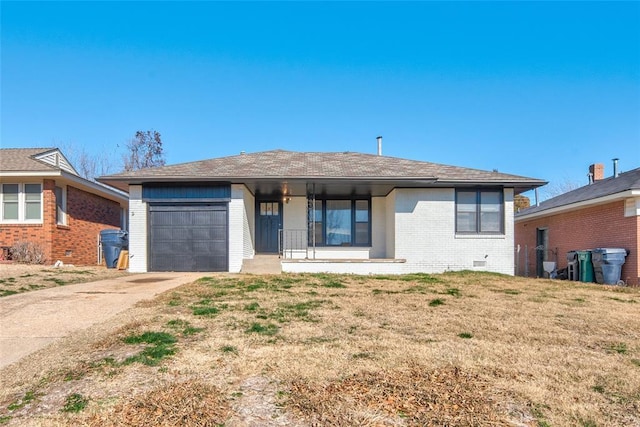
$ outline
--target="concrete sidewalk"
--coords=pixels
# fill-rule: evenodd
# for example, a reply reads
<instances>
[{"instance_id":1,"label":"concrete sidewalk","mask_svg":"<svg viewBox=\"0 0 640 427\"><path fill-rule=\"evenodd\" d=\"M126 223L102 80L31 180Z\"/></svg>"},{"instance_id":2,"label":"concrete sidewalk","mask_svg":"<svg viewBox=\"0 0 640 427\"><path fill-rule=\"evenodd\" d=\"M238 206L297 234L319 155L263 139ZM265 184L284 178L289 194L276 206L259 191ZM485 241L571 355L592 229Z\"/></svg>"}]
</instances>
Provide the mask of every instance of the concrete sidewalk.
<instances>
[{"instance_id":1,"label":"concrete sidewalk","mask_svg":"<svg viewBox=\"0 0 640 427\"><path fill-rule=\"evenodd\" d=\"M109 319L129 308L139 301L152 298L158 294L183 284L192 282L205 275L205 273L143 273L94 282L70 285L19 294L0 298L0 369L11 364L44 347L55 340Z\"/></svg>"}]
</instances>

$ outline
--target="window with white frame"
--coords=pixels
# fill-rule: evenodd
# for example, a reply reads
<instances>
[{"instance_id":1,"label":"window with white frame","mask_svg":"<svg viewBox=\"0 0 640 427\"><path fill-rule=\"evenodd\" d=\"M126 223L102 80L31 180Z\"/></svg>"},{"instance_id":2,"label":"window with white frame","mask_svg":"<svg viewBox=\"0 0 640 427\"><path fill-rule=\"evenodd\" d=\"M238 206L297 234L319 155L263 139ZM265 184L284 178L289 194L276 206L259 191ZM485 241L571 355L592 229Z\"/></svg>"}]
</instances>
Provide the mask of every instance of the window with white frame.
<instances>
[{"instance_id":1,"label":"window with white frame","mask_svg":"<svg viewBox=\"0 0 640 427\"><path fill-rule=\"evenodd\" d=\"M458 190L456 193L456 232L464 234L499 234L504 233L504 213L503 192L500 190Z\"/></svg>"},{"instance_id":2,"label":"window with white frame","mask_svg":"<svg viewBox=\"0 0 640 427\"><path fill-rule=\"evenodd\" d=\"M2 211L0 217L3 222L42 222L42 185L38 183L27 183L23 184L13 183L9 183L0 185L0 207Z\"/></svg>"},{"instance_id":3,"label":"window with white frame","mask_svg":"<svg viewBox=\"0 0 640 427\"><path fill-rule=\"evenodd\" d=\"M67 202L67 194L66 187L56 186L54 189L55 199L56 197L56 223L59 225L67 225L67 210L66 206Z\"/></svg>"}]
</instances>

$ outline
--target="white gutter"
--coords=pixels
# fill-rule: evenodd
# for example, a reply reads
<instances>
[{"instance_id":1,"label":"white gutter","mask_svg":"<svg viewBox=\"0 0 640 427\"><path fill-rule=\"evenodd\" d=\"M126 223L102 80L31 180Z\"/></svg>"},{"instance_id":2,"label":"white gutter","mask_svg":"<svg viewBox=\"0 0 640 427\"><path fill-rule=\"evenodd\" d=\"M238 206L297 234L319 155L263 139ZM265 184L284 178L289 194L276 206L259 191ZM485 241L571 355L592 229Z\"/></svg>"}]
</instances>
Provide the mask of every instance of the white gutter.
<instances>
[{"instance_id":1,"label":"white gutter","mask_svg":"<svg viewBox=\"0 0 640 427\"><path fill-rule=\"evenodd\" d=\"M575 210L591 206L600 205L620 200L624 200L628 198L640 196L640 190L627 190L623 192L597 198L574 203L547 209L527 214L518 215L513 219L517 222L556 214Z\"/></svg>"}]
</instances>

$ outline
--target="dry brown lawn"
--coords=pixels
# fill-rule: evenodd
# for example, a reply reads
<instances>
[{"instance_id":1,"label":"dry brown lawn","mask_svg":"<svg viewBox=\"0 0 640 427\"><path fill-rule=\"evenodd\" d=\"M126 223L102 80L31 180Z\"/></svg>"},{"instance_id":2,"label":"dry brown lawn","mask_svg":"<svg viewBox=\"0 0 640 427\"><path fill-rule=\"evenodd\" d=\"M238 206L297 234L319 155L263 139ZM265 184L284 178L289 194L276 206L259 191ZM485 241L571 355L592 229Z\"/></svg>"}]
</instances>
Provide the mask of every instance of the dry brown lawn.
<instances>
[{"instance_id":1,"label":"dry brown lawn","mask_svg":"<svg viewBox=\"0 0 640 427\"><path fill-rule=\"evenodd\" d=\"M0 297L36 290L77 283L83 283L123 276L128 274L125 270L109 269L103 266L65 266L57 268L52 266L35 265L12 263L0 263Z\"/></svg>"},{"instance_id":2,"label":"dry brown lawn","mask_svg":"<svg viewBox=\"0 0 640 427\"><path fill-rule=\"evenodd\" d=\"M518 278L489 274L461 272L438 275L376 276L291 275L269 276L218 276L205 278L143 303L117 319L60 342L1 371L0 420L8 425L65 426L496 426L640 426L640 289Z\"/></svg>"}]
</instances>

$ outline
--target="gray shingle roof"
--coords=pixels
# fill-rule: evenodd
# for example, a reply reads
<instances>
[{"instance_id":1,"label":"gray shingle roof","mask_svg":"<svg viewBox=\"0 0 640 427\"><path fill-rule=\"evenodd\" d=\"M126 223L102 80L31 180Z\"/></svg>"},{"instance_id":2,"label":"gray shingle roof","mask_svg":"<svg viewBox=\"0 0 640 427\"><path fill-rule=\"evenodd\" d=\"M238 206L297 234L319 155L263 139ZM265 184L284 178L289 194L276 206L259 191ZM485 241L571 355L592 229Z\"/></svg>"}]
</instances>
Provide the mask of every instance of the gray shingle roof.
<instances>
[{"instance_id":1,"label":"gray shingle roof","mask_svg":"<svg viewBox=\"0 0 640 427\"><path fill-rule=\"evenodd\" d=\"M153 179L166 179L184 180L198 178L229 180L246 178L257 179L343 178L348 179L429 179L447 182L469 182L496 183L514 182L536 186L544 185L544 181L515 175L384 156L349 152L298 152L279 150L245 154L121 173L102 177L100 181L149 181Z\"/></svg>"},{"instance_id":2,"label":"gray shingle roof","mask_svg":"<svg viewBox=\"0 0 640 427\"><path fill-rule=\"evenodd\" d=\"M31 157L49 151L55 150L55 148L5 148L0 150L0 171L7 172L46 172L60 169L53 166L37 160Z\"/></svg>"},{"instance_id":3,"label":"gray shingle roof","mask_svg":"<svg viewBox=\"0 0 640 427\"><path fill-rule=\"evenodd\" d=\"M557 196L540 203L538 206L533 206L517 213L516 218L527 215L586 201L613 195L631 190L640 190L640 167L623 173L621 172L618 177L610 177L579 188Z\"/></svg>"}]
</instances>

